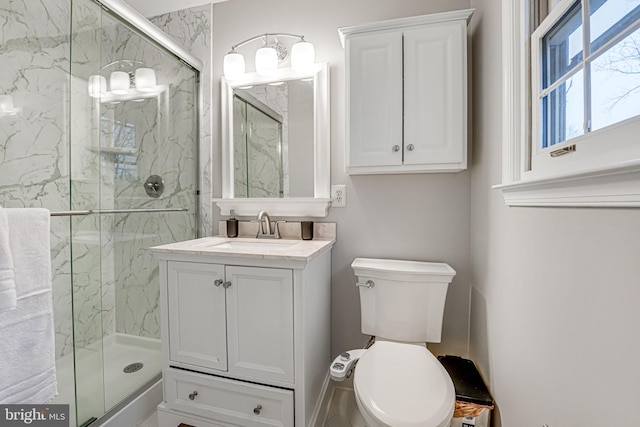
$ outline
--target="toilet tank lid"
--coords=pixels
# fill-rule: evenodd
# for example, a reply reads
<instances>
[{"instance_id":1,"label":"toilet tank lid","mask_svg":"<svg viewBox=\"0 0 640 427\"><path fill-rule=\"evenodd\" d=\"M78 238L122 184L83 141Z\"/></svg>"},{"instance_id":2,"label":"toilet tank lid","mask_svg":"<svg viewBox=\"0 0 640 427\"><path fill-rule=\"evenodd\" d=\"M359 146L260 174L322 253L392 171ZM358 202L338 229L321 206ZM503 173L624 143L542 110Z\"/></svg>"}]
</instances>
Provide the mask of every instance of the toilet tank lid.
<instances>
[{"instance_id":1,"label":"toilet tank lid","mask_svg":"<svg viewBox=\"0 0 640 427\"><path fill-rule=\"evenodd\" d=\"M452 267L445 263L399 260L386 259L356 258L351 265L356 275L366 277L392 279L424 281L425 280L440 282L450 282L457 273Z\"/></svg>"}]
</instances>

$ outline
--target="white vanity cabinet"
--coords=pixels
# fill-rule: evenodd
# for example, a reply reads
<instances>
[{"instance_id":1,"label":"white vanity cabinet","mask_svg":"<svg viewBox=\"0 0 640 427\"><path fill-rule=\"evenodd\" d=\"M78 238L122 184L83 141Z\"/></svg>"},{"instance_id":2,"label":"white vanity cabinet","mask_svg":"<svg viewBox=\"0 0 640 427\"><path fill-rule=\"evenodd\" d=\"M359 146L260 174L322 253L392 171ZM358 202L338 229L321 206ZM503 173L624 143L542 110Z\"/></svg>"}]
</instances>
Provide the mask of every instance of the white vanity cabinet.
<instances>
[{"instance_id":1,"label":"white vanity cabinet","mask_svg":"<svg viewBox=\"0 0 640 427\"><path fill-rule=\"evenodd\" d=\"M456 172L467 168L467 24L474 10L459 11L391 20L339 29L346 55L347 128L346 169L349 174L411 173L426 172Z\"/></svg>"},{"instance_id":2,"label":"white vanity cabinet","mask_svg":"<svg viewBox=\"0 0 640 427\"><path fill-rule=\"evenodd\" d=\"M290 383L294 381L293 356L293 270L185 262L169 261L167 265L168 281L169 349L170 362L186 368L196 369L202 367L239 374L258 379L271 379Z\"/></svg>"},{"instance_id":3,"label":"white vanity cabinet","mask_svg":"<svg viewBox=\"0 0 640 427\"><path fill-rule=\"evenodd\" d=\"M332 242L300 241L280 254L216 249L215 243L223 238L206 238L152 248L160 263L162 324L164 400L158 409L159 427L196 426L315 426L327 403L328 369L330 362L330 250Z\"/></svg>"}]
</instances>

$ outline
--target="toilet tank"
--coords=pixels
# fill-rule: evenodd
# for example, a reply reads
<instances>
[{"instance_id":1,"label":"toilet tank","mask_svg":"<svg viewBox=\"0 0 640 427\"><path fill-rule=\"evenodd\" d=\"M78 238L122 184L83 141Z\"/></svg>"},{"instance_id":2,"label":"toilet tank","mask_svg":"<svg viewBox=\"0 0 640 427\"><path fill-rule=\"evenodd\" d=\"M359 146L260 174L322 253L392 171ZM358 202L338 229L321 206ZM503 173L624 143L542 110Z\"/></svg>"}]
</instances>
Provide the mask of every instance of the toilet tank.
<instances>
[{"instance_id":1,"label":"toilet tank","mask_svg":"<svg viewBox=\"0 0 640 427\"><path fill-rule=\"evenodd\" d=\"M448 286L457 272L446 263L439 263L381 259L356 258L352 265L359 287L361 310L361 327L364 334L370 335L395 341L440 343L444 308Z\"/></svg>"}]
</instances>

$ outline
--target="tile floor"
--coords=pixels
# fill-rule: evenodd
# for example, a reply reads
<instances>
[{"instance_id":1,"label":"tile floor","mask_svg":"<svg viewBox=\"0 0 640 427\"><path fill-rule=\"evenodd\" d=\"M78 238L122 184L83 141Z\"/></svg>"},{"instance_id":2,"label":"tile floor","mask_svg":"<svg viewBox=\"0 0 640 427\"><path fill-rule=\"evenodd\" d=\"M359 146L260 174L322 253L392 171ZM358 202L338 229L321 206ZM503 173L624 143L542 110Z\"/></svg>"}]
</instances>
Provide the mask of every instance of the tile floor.
<instances>
[{"instance_id":1,"label":"tile floor","mask_svg":"<svg viewBox=\"0 0 640 427\"><path fill-rule=\"evenodd\" d=\"M336 387L333 395L324 427L366 427L365 422L359 412L355 399L353 389L340 387Z\"/></svg>"},{"instance_id":2,"label":"tile floor","mask_svg":"<svg viewBox=\"0 0 640 427\"><path fill-rule=\"evenodd\" d=\"M357 408L353 391L352 389L340 387L336 387L334 393L330 406L324 427L366 427L365 423L360 414ZM157 414L155 411L147 418L138 425L138 427L158 427Z\"/></svg>"}]
</instances>

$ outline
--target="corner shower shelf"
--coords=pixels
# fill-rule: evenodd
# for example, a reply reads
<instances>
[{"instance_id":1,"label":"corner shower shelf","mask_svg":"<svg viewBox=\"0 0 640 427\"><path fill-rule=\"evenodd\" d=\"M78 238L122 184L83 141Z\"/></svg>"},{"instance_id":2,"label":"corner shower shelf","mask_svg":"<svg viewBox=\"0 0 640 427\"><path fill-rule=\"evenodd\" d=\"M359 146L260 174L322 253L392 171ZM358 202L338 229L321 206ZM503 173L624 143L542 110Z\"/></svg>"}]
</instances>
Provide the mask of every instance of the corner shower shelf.
<instances>
[{"instance_id":1,"label":"corner shower shelf","mask_svg":"<svg viewBox=\"0 0 640 427\"><path fill-rule=\"evenodd\" d=\"M121 155L134 155L138 153L138 150L134 148L130 148L108 147L100 147L97 151L103 153Z\"/></svg>"}]
</instances>

